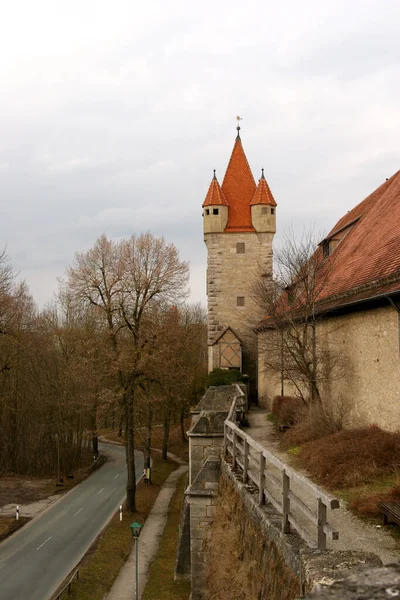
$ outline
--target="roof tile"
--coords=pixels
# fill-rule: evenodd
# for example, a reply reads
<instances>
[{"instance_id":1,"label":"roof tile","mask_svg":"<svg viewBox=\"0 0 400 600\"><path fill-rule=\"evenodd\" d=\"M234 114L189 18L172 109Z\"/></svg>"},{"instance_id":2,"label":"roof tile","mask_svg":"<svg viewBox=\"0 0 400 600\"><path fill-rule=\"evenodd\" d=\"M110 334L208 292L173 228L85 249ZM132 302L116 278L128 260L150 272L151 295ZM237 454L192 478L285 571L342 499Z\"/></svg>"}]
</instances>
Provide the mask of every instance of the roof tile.
<instances>
[{"instance_id":1,"label":"roof tile","mask_svg":"<svg viewBox=\"0 0 400 600\"><path fill-rule=\"evenodd\" d=\"M239 136L235 140L234 147L232 153L225 175L222 186L222 190L228 203L229 207L228 221L225 232L250 231L255 231L252 225L250 204L256 189L256 185L252 174Z\"/></svg>"},{"instance_id":2,"label":"roof tile","mask_svg":"<svg viewBox=\"0 0 400 600\"><path fill-rule=\"evenodd\" d=\"M202 206L204 207L212 205L228 205L228 203L221 188L217 179L214 172L214 176L212 180L208 191L205 199Z\"/></svg>"},{"instance_id":3,"label":"roof tile","mask_svg":"<svg viewBox=\"0 0 400 600\"><path fill-rule=\"evenodd\" d=\"M266 180L263 172L257 187L251 202L250 205L257 205L261 204L268 205L275 207L277 204L273 196Z\"/></svg>"},{"instance_id":4,"label":"roof tile","mask_svg":"<svg viewBox=\"0 0 400 600\"><path fill-rule=\"evenodd\" d=\"M318 300L325 301L331 297L340 294L350 293L363 285L389 277L400 270L400 170L363 201L350 211L336 224L331 233L340 230L358 218L351 229L328 259L326 281L320 294ZM375 293L379 293L379 285ZM331 234L327 234L328 241Z\"/></svg>"}]
</instances>

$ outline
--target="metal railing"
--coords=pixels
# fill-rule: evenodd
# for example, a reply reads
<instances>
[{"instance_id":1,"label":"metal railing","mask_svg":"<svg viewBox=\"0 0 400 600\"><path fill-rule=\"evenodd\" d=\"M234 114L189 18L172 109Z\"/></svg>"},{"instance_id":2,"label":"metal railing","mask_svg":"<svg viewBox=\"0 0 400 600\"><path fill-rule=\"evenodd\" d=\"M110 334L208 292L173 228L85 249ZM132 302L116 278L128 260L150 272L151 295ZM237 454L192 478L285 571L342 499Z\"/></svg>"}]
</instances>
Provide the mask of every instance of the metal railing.
<instances>
[{"instance_id":1,"label":"metal railing","mask_svg":"<svg viewBox=\"0 0 400 600\"><path fill-rule=\"evenodd\" d=\"M327 517L328 509L337 509L340 505L337 498L327 493L305 476L297 472L264 448L236 425L235 421L237 412L241 410L244 403L244 394L237 385L238 393L234 399L228 416L224 423L224 451L225 457L232 456L232 469L241 468L243 483L248 484L252 482L258 490L258 505L264 505L266 498L282 516L282 532L288 534L292 525L310 547L315 547L319 549L326 549L327 535L332 540L339 540L339 532L328 524ZM310 524L317 531L314 538L310 536L309 529ZM309 498L315 503L315 508L310 508ZM307 495L307 501L303 500ZM272 490L278 493L273 494ZM292 510L293 505L296 510Z\"/></svg>"},{"instance_id":2,"label":"metal railing","mask_svg":"<svg viewBox=\"0 0 400 600\"><path fill-rule=\"evenodd\" d=\"M60 592L59 591L55 597L54 595L54 600L61 600L63 594L66 592L70 594L72 590L72 584L74 580L79 580L79 569L77 569L73 574L69 580Z\"/></svg>"}]
</instances>

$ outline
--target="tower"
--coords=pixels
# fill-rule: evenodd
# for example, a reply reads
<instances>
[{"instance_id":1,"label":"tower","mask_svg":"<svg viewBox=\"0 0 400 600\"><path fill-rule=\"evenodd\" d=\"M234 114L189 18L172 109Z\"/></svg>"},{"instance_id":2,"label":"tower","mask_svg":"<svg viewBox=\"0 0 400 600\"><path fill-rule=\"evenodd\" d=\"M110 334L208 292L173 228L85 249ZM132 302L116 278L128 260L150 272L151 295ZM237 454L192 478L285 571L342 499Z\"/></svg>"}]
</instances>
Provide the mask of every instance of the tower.
<instances>
[{"instance_id":1,"label":"tower","mask_svg":"<svg viewBox=\"0 0 400 600\"><path fill-rule=\"evenodd\" d=\"M209 348L208 361L209 372L216 367L231 368L240 367L255 382L255 339L252 329L262 315L252 297L252 287L255 276L272 274L272 243L276 228L276 204L262 170L261 177L256 185L243 148L240 136L240 125L237 126L237 135L222 185L218 182L215 172L203 205L204 240L207 248L208 344Z\"/></svg>"}]
</instances>

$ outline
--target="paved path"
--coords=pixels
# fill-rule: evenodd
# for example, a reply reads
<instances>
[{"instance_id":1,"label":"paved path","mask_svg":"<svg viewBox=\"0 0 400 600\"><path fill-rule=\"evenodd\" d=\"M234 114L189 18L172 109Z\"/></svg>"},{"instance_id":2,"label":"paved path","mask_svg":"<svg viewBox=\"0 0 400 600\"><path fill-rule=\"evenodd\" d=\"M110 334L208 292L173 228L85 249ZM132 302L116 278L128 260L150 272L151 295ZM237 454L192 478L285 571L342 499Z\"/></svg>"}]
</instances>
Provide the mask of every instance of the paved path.
<instances>
[{"instance_id":1,"label":"paved path","mask_svg":"<svg viewBox=\"0 0 400 600\"><path fill-rule=\"evenodd\" d=\"M125 448L118 446L102 444L100 449L110 456L107 463L94 472L90 477L75 487L37 517L0 544L0 600L46 600L51 597L59 586L80 560L114 513L125 496L126 478ZM136 473L138 478L142 477L143 463L143 455L137 452L136 463Z\"/></svg>"},{"instance_id":2,"label":"paved path","mask_svg":"<svg viewBox=\"0 0 400 600\"><path fill-rule=\"evenodd\" d=\"M148 571L151 563L158 551L160 540L166 524L170 502L175 491L179 480L183 473L187 472L188 468L186 464L181 464L181 466L170 475L162 486L157 498L140 534L138 550L138 562L139 598L141 598L148 578ZM133 600L134 596L135 576L135 547L134 547L124 566L121 570L115 581L111 590L105 600ZM182 463L183 462L173 456L173 459Z\"/></svg>"},{"instance_id":3,"label":"paved path","mask_svg":"<svg viewBox=\"0 0 400 600\"><path fill-rule=\"evenodd\" d=\"M373 525L368 524L358 518L345 508L345 502L341 500L341 508L328 512L328 522L339 531L340 536L338 541L328 541L328 548L338 550L354 550L368 552L373 552L379 556L384 564L400 561L400 552L399 543L387 532ZM267 411L257 408L252 408L247 414L250 427L245 429L250 436L284 462L290 464L291 458L289 454L279 449L276 435L271 422L266 419ZM313 496L308 496L298 489L294 483L293 490L308 506L315 506L315 500ZM275 497L281 499L281 490L268 489ZM278 472L274 473L278 477ZM300 523L305 526L304 522Z\"/></svg>"}]
</instances>

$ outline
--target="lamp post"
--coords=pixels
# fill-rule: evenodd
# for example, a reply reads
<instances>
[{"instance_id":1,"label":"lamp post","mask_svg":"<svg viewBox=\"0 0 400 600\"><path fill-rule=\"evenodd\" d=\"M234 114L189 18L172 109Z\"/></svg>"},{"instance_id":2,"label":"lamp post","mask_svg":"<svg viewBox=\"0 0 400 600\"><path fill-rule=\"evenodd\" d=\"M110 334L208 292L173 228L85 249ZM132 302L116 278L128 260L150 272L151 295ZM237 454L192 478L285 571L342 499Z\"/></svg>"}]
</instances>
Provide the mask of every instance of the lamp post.
<instances>
[{"instance_id":1,"label":"lamp post","mask_svg":"<svg viewBox=\"0 0 400 600\"><path fill-rule=\"evenodd\" d=\"M142 527L142 525L136 521L130 525L131 533L132 533L132 537L135 538L135 548L136 546L135 553L136 558L135 563L135 583L136 581L135 590L135 600L138 600L139 596L138 593L138 539L140 535L140 531Z\"/></svg>"}]
</instances>

